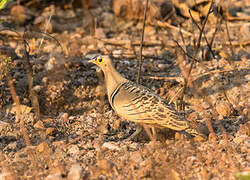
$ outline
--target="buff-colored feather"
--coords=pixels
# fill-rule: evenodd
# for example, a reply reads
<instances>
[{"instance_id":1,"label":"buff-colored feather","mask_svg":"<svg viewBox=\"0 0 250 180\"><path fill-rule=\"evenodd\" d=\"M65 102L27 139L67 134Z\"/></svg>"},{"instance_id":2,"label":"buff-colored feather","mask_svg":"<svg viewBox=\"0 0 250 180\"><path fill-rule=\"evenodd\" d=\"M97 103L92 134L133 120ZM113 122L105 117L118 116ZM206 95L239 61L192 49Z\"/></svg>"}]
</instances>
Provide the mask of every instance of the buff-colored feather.
<instances>
[{"instance_id":1,"label":"buff-colored feather","mask_svg":"<svg viewBox=\"0 0 250 180\"><path fill-rule=\"evenodd\" d=\"M126 79L118 72L114 69L111 59L107 56L100 56L90 61L88 61L95 64L102 69L104 73L107 91L109 102L114 111L121 117L129 121L151 125L158 127L164 127L178 131L184 131L194 136L203 136L196 129L192 128L186 120L175 110L173 106L169 104L159 96L152 91L148 88L144 87Z\"/></svg>"}]
</instances>

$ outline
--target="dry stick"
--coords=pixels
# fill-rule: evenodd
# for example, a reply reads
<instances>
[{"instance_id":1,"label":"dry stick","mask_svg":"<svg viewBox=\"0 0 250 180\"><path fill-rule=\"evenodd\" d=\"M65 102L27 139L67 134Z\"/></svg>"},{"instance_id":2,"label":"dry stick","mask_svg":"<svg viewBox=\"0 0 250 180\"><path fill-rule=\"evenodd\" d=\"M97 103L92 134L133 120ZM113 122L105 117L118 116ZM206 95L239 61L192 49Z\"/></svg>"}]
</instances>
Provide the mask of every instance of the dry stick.
<instances>
[{"instance_id":1,"label":"dry stick","mask_svg":"<svg viewBox=\"0 0 250 180\"><path fill-rule=\"evenodd\" d=\"M201 29L199 29L200 31L199 37L197 42L195 46L195 49L191 64L187 74L185 78L184 85L184 91L183 91L184 93L188 85L191 89L192 87L192 83L188 83L191 82L189 79L193 66L194 63L198 52L199 47L200 49L201 39L202 35L205 28L206 22L207 24L208 17L212 8L213 4L213 1L212 1L209 9L203 24ZM194 23L195 21L191 15L191 18Z\"/></svg>"},{"instance_id":2,"label":"dry stick","mask_svg":"<svg viewBox=\"0 0 250 180\"><path fill-rule=\"evenodd\" d=\"M140 47L140 51L138 64L139 68L138 66L137 81L136 79L137 84L140 84L140 78L141 74L142 62L143 64L142 59L142 54L144 39L144 35L145 25L146 17L148 6L148 0L146 0L146 5L144 11L143 25L142 29L141 38ZM145 124L143 124L143 126L144 128L151 140L155 141L155 140L152 136L149 130Z\"/></svg>"},{"instance_id":3,"label":"dry stick","mask_svg":"<svg viewBox=\"0 0 250 180\"><path fill-rule=\"evenodd\" d=\"M221 18L217 18L216 23L215 31L214 32L211 39L210 43L209 44L211 48L214 41L215 37L215 36L219 28L219 25L221 25L222 19Z\"/></svg>"},{"instance_id":4,"label":"dry stick","mask_svg":"<svg viewBox=\"0 0 250 180\"><path fill-rule=\"evenodd\" d=\"M13 81L12 83L12 78L10 74L8 75L7 73L7 78L9 86L10 86L10 90L13 97L13 99L16 104L18 108L17 109L17 114L19 113L20 116L20 104L19 97L18 97L14 88ZM20 126L21 132L23 136L27 146L31 146L30 138L29 137L26 131L25 124L23 119L21 116L20 121ZM34 171L36 172L38 168L37 167L37 163L36 157L32 149L30 148L28 148L27 151L28 154L31 159L32 163L34 167ZM27 42L24 40L23 40L25 51L25 59L29 62L27 58L28 53L26 49ZM30 83L30 80L28 75L28 83ZM37 179L37 173L34 174L36 174L35 179ZM16 34L20 35L19 33ZM32 72L32 71L33 70L29 71ZM14 30L13 32L15 32ZM31 70L31 67L30 68Z\"/></svg>"},{"instance_id":5,"label":"dry stick","mask_svg":"<svg viewBox=\"0 0 250 180\"><path fill-rule=\"evenodd\" d=\"M199 29L200 31L199 37L197 42L195 46L195 49L194 54L192 58L191 64L187 74L186 75L184 74L185 75L184 80L184 87L183 94L186 90L188 85L191 88L193 88L193 85L189 79L189 77L190 77L193 66L194 63L198 52L199 47L200 49L201 38L209 15L213 4L213 0L212 2L209 9L206 17L203 24L201 29ZM193 22L195 21L191 15L191 18Z\"/></svg>"},{"instance_id":6,"label":"dry stick","mask_svg":"<svg viewBox=\"0 0 250 180\"><path fill-rule=\"evenodd\" d=\"M105 43L106 44L114 46L124 46L128 44L131 44L133 46L140 46L140 41L121 40L113 39L102 39L94 37L95 38ZM173 39L174 43L170 42L167 43L169 44L164 44L162 41L158 40L154 40L150 41L144 41L144 47L149 46L154 46L171 47L176 47L176 43ZM245 46L250 45L250 39L240 42L236 41L232 41L232 45L235 46ZM224 43L218 42L217 45L225 46L229 46L230 44L228 42ZM201 41L201 45L206 45L206 43L202 43ZM181 45L183 45L179 43L177 46ZM192 58L191 55L190 58ZM1 30L0 32L1 34Z\"/></svg>"},{"instance_id":7,"label":"dry stick","mask_svg":"<svg viewBox=\"0 0 250 180\"><path fill-rule=\"evenodd\" d=\"M25 52L24 56L26 61L25 60L25 65L28 76L28 82L30 95L31 97L32 107L35 109L36 115L37 118L40 119L40 111L39 106L38 99L33 89L33 81L32 72L32 68L29 61L29 55L27 49L28 44L24 38L26 34L24 33L22 40L24 46ZM16 30L2 29L4 30L0 30L0 31L4 31L5 30L13 32L17 34L19 36L17 37L22 37L19 32L15 31Z\"/></svg>"},{"instance_id":8,"label":"dry stick","mask_svg":"<svg viewBox=\"0 0 250 180\"><path fill-rule=\"evenodd\" d=\"M188 54L182 47L178 42L179 41L177 41L173 39L173 40L181 50L184 54L190 58L194 59L195 61L199 61L199 60ZM184 60L186 59L185 57Z\"/></svg>"},{"instance_id":9,"label":"dry stick","mask_svg":"<svg viewBox=\"0 0 250 180\"><path fill-rule=\"evenodd\" d=\"M163 80L161 79L168 80L175 80L179 82L183 82L182 83L184 82L184 78L182 77L163 77L149 76L143 76L143 77L157 80Z\"/></svg>"},{"instance_id":10,"label":"dry stick","mask_svg":"<svg viewBox=\"0 0 250 180\"><path fill-rule=\"evenodd\" d=\"M211 10L213 6L213 0L212 1L208 11L205 19L203 23L201 28L199 29L200 31L199 37L197 42L195 46L195 49L192 62L191 63L190 67L187 74L186 75L184 83L184 93L188 85L188 88L189 86L191 90L194 94L194 96L201 96L202 94L202 92L198 91L194 91L193 88L194 88L193 81L191 81L189 77L190 77L194 62L198 52L199 47L200 49L201 39L202 35L209 16L211 12ZM216 140L216 136L212 128L209 128L209 130L212 135ZM211 126L211 122L210 122L206 124L208 124L208 126ZM194 23L195 21L191 15L191 18ZM209 121L211 120L207 118L207 121ZM208 100L207 97L206 99Z\"/></svg>"},{"instance_id":11,"label":"dry stick","mask_svg":"<svg viewBox=\"0 0 250 180\"><path fill-rule=\"evenodd\" d=\"M60 47L62 50L63 52L63 48L61 44L56 38L49 34L45 32L39 31L26 31L23 36L24 39L29 39L28 33L32 33L30 34L35 33L37 33L42 34L47 36L55 41L56 41L56 42ZM32 38L34 38L33 35ZM44 36L43 37L44 39Z\"/></svg>"},{"instance_id":12,"label":"dry stick","mask_svg":"<svg viewBox=\"0 0 250 180\"><path fill-rule=\"evenodd\" d=\"M250 16L244 17L236 17L231 16L227 17L227 20L232 21L236 21L234 20L241 21L239 20L244 21L249 21L250 20Z\"/></svg>"},{"instance_id":13,"label":"dry stick","mask_svg":"<svg viewBox=\"0 0 250 180\"><path fill-rule=\"evenodd\" d=\"M227 20L225 20L225 23L227 35L230 45L230 48L232 57L234 57L235 53L234 52L231 40L229 31L228 26Z\"/></svg>"},{"instance_id":14,"label":"dry stick","mask_svg":"<svg viewBox=\"0 0 250 180\"><path fill-rule=\"evenodd\" d=\"M234 53L233 46L231 40L229 31L228 27L227 20L224 19L226 28L227 35L229 42L231 53L231 54L233 58L235 54ZM227 149L227 152L229 152L228 137L226 132L224 128L221 123L220 121L220 128L223 134L223 138L226 144L225 148ZM229 159L234 170L236 168L235 164L231 155L232 154L227 153L227 154L229 157ZM221 17L221 23L223 19L221 16L220 19ZM222 162L224 162L223 160ZM225 94L225 91L224 92Z\"/></svg>"},{"instance_id":15,"label":"dry stick","mask_svg":"<svg viewBox=\"0 0 250 180\"><path fill-rule=\"evenodd\" d=\"M33 80L32 69L31 65L29 61L29 54L27 50L27 48L28 44L26 40L23 39L23 42L25 51L24 55L25 54L24 58L25 60L25 65L27 73L28 79L28 84L29 90L32 106L35 110L36 117L39 121L40 117L40 112L39 103L37 95L34 90L33 87Z\"/></svg>"},{"instance_id":16,"label":"dry stick","mask_svg":"<svg viewBox=\"0 0 250 180\"><path fill-rule=\"evenodd\" d=\"M214 59L215 57L215 56L213 52L210 44L207 39L204 31L202 31L203 33L203 35L209 49L209 50L211 53L213 57ZM193 22L199 30L200 32L201 30L201 29L197 22L194 20ZM190 10L189 8L189 13L191 18L194 19ZM212 12L208 12L209 15L210 13ZM208 10L210 11L210 9ZM212 2L211 3L212 5Z\"/></svg>"},{"instance_id":17,"label":"dry stick","mask_svg":"<svg viewBox=\"0 0 250 180\"><path fill-rule=\"evenodd\" d=\"M146 4L144 12L143 25L141 36L140 52L139 56L140 55L138 64L138 68L137 81L136 81L138 85L140 83L140 79L142 64L142 53L144 38L145 23L146 19L146 14L148 7L148 0L146 0Z\"/></svg>"},{"instance_id":18,"label":"dry stick","mask_svg":"<svg viewBox=\"0 0 250 180\"><path fill-rule=\"evenodd\" d=\"M179 28L170 24L166 22L156 21L156 23L151 23L152 25L156 25L163 28L167 27L171 29L173 29L177 31L179 31ZM185 29L181 29L181 32L184 34L188 36L192 36L192 33L189 32L184 30Z\"/></svg>"},{"instance_id":19,"label":"dry stick","mask_svg":"<svg viewBox=\"0 0 250 180\"><path fill-rule=\"evenodd\" d=\"M174 99L181 93L184 94L183 91L183 87L179 88L178 90L173 97L169 100L169 104L173 103ZM184 107L183 110L185 110L185 104L186 103L182 102Z\"/></svg>"},{"instance_id":20,"label":"dry stick","mask_svg":"<svg viewBox=\"0 0 250 180\"><path fill-rule=\"evenodd\" d=\"M174 38L173 40L177 45L187 56L185 56L183 57L185 62L187 62L187 58L185 57L188 57L193 58L187 53L185 52L188 52L187 46L185 44L185 39L181 30L181 26L179 26L179 33L181 37L182 41L182 44L183 42L185 49L186 47L186 51L179 45L178 40L177 42ZM176 97L178 94L179 96L181 106L181 108L180 106L181 110L185 110L185 102L183 101L184 97L184 88L182 87L180 92L178 91L174 97ZM184 84L185 78L182 78L182 84ZM173 97L170 101L171 103L171 100L175 100L174 99ZM184 113L184 119L186 115Z\"/></svg>"},{"instance_id":21,"label":"dry stick","mask_svg":"<svg viewBox=\"0 0 250 180\"><path fill-rule=\"evenodd\" d=\"M52 9L50 12L48 21L46 22L45 31L44 33L47 33L48 26L51 20L52 14ZM44 35L43 38L42 38L39 46L38 51L39 52L44 40Z\"/></svg>"},{"instance_id":22,"label":"dry stick","mask_svg":"<svg viewBox=\"0 0 250 180\"><path fill-rule=\"evenodd\" d=\"M6 76L8 83L13 100L17 107L16 114L16 120L20 122L20 126L21 132L24 138L26 145L29 146L31 145L29 137L26 131L26 130L23 118L22 117L20 106L20 101L18 96L15 90L15 88L12 79L13 79L9 71L8 67L6 67ZM19 38L20 37L21 37L20 33L14 30L4 29L2 30L0 30L1 31L5 31L5 30L13 32L17 34Z\"/></svg>"},{"instance_id":23,"label":"dry stick","mask_svg":"<svg viewBox=\"0 0 250 180\"><path fill-rule=\"evenodd\" d=\"M186 49L186 52L187 52L188 52L187 45L186 47L185 39L181 30L181 26L179 26L179 33L181 37L183 44ZM174 39L173 38L174 42L176 42L179 47L180 47L178 42ZM187 61L186 56L184 56L184 60ZM185 52L185 51L181 46L181 49ZM188 56L190 56L187 54L189 53L186 53Z\"/></svg>"},{"instance_id":24,"label":"dry stick","mask_svg":"<svg viewBox=\"0 0 250 180\"><path fill-rule=\"evenodd\" d=\"M93 133L91 132L84 132L84 133L72 140L66 144L63 145L63 147L68 147L68 146L73 144L85 137Z\"/></svg>"},{"instance_id":25,"label":"dry stick","mask_svg":"<svg viewBox=\"0 0 250 180\"><path fill-rule=\"evenodd\" d=\"M9 70L7 70L6 79L7 77L8 85L9 85L11 94L14 102L17 108L16 109L16 120L20 122L20 126L21 132L25 141L26 145L29 146L31 145L29 137L26 131L26 130L23 118L21 113L19 97L18 97L14 87L11 74L10 75Z\"/></svg>"},{"instance_id":26,"label":"dry stick","mask_svg":"<svg viewBox=\"0 0 250 180\"><path fill-rule=\"evenodd\" d=\"M124 46L128 44L132 45L133 46L140 46L141 42L142 41L136 41L126 40L110 39L102 38L92 37L103 42L106 44L116 46ZM144 47L147 46L163 46L163 42L159 40L153 40L151 41L144 41ZM169 46L171 46L175 45L173 44L171 45Z\"/></svg>"},{"instance_id":27,"label":"dry stick","mask_svg":"<svg viewBox=\"0 0 250 180\"><path fill-rule=\"evenodd\" d=\"M184 98L184 90L186 89L182 88L181 89L182 91L176 93L176 95L170 100L170 104L178 94L179 96L181 106L181 110L185 110L185 104L183 100ZM179 45L178 41L177 41L173 38L172 40L177 44L184 53L185 54L187 55L187 57L192 57L187 53L186 53L188 50L187 51L187 46L185 44L185 39L181 30L181 26L179 26L179 33L181 37L183 43L186 48L186 51ZM186 56L184 56L184 61L186 61L187 62ZM182 77L183 83L184 85L185 79L186 78L183 79ZM185 119L185 115L184 113L184 117Z\"/></svg>"},{"instance_id":28,"label":"dry stick","mask_svg":"<svg viewBox=\"0 0 250 180\"><path fill-rule=\"evenodd\" d=\"M211 122L209 118L206 118L206 122L208 126L209 130L212 135L213 138L216 138L216 136L211 125ZM227 135L223 127L222 131L224 136L224 140L225 140L227 144L228 142L228 140ZM207 20L209 14L212 6L213 4L213 0L212 0L211 5L207 14L206 19ZM215 146L216 151L219 152L218 146L217 146L215 141L213 141L213 142ZM210 102L210 101L206 95L205 99L207 103L208 102L209 104L213 104L211 103ZM232 159L232 157L230 157L231 162L233 163L233 167L235 167L234 163ZM197 92L197 95L201 94L198 90ZM196 57L196 54L193 56ZM198 47L200 46L196 46L196 48ZM202 33L201 31L200 36ZM223 161L222 161L223 163L225 162ZM205 25L204 23L204 25L203 28ZM229 36L229 31L228 34ZM221 123L220 125L222 126ZM198 42L199 44L199 41Z\"/></svg>"},{"instance_id":29,"label":"dry stick","mask_svg":"<svg viewBox=\"0 0 250 180\"><path fill-rule=\"evenodd\" d=\"M250 70L250 68L246 67L246 68L230 69L224 70L215 70L200 74L201 75L195 75L195 78L191 81L195 81L200 78L204 76L216 73L221 73L234 71L249 70Z\"/></svg>"},{"instance_id":30,"label":"dry stick","mask_svg":"<svg viewBox=\"0 0 250 180\"><path fill-rule=\"evenodd\" d=\"M25 141L26 145L27 146L31 146L31 144L30 139L27 133L25 126L24 119L23 119L20 107L20 102L19 97L18 97L16 92L14 86L12 79L13 79L8 69L6 71L6 76L8 84L10 88L10 90L13 100L17 107L16 110L16 118L20 123L20 127L21 133ZM28 148L27 151L30 158L31 156L31 160L33 164L35 167L35 171L37 171L36 157L35 156L32 149ZM19 32L13 30L8 30L14 32L20 37L22 36L18 33ZM37 174L36 172L35 174Z\"/></svg>"},{"instance_id":31,"label":"dry stick","mask_svg":"<svg viewBox=\"0 0 250 180\"><path fill-rule=\"evenodd\" d=\"M193 78L192 81L193 82L204 76L205 76L217 73L222 73L234 71L249 70L250 70L250 68L239 68L237 69L220 70L215 70L200 74L196 75L193 75L194 80ZM182 77L164 77L148 76L144 76L142 77L147 78L159 80L163 79L166 80L175 80L179 82L182 82L183 84L184 80Z\"/></svg>"},{"instance_id":32,"label":"dry stick","mask_svg":"<svg viewBox=\"0 0 250 180\"><path fill-rule=\"evenodd\" d=\"M209 8L208 12L204 21L201 28L198 28L200 31L199 37L196 46L195 44L195 49L193 57L194 57L192 63L191 61L191 66L188 73L188 78L191 73L194 62L194 59L196 59L197 54L200 47L201 43L202 34L204 33L205 26L208 20L208 18L211 12L211 10L213 6L213 0L212 0L211 4ZM191 16L192 22L195 24L197 24L192 15ZM188 82L188 79L187 80Z\"/></svg>"},{"instance_id":33,"label":"dry stick","mask_svg":"<svg viewBox=\"0 0 250 180\"><path fill-rule=\"evenodd\" d=\"M187 81L184 85L184 92L186 88L189 81L189 79L188 79L191 73L194 62L194 61L196 58L198 51L200 47L202 35L205 28L206 22L207 24L208 17L211 12L212 7L213 5L213 1L212 1L207 14L202 26L203 27L199 29L200 31L199 37L197 42L195 46L195 49L193 57L193 61L191 63L187 76L186 81ZM192 21L195 22L194 18L191 16ZM190 83L189 85L191 85Z\"/></svg>"}]
</instances>

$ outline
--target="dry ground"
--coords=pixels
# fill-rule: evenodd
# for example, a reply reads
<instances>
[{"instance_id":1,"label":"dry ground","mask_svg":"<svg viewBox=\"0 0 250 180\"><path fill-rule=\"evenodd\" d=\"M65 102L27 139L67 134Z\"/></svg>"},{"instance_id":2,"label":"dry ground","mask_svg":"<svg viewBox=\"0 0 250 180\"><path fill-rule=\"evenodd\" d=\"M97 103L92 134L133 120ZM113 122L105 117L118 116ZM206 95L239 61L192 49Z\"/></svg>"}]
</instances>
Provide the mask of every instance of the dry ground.
<instances>
[{"instance_id":1,"label":"dry ground","mask_svg":"<svg viewBox=\"0 0 250 180\"><path fill-rule=\"evenodd\" d=\"M129 1L118 1L112 8L112 1L95 1L91 3L86 2L86 7L59 2L54 5L49 1L38 4L34 1L21 1L22 7L16 7L14 2L0 12L2 21L0 29L11 29L17 31L21 36L11 31L0 31L1 72L0 89L0 179L176 179L205 179L249 179L250 167L250 125L249 121L250 115L250 71L250 3L246 0L238 1L232 0L230 4L221 4L223 8L229 11L227 24L231 42L231 47L225 21L211 13L205 26L204 33L209 42L215 37L210 50L203 35L193 66L184 98L187 119L209 125L211 121L215 136L212 131L206 141L197 141L166 129L158 129L158 142L150 141L145 131L132 141L125 140L135 131L136 124L125 121L116 116L109 105L102 80L102 74L91 64L86 61L95 54L108 54L113 56L115 66L126 78L136 81L143 11L133 2L134 6L123 6L123 13L118 5ZM142 84L150 88L168 100L177 95L175 100L177 109L180 97L177 92L183 85L183 77L187 77L188 69L193 60L189 58L195 54L194 42L198 42L200 31L191 18L185 15L185 6L180 9L178 1L173 4L167 2L164 7L159 1L155 7L151 3L145 30L145 46L143 50ZM27 40L29 57L33 79L34 96L38 98L41 119L36 118L36 112L32 105L28 84L26 61L23 39ZM10 57L11 67L7 68L22 106L17 109L13 105L12 97L4 69L6 57ZM204 20L206 16L204 12L209 6L205 3L193 7L194 12L201 12L195 21ZM60 42L61 46L53 39L38 32L47 32ZM176 8L175 12L165 14L167 7ZM18 109L21 111L21 120L16 118ZM179 31L178 24L182 25L183 35ZM246 17L239 20L232 17ZM27 138L22 130L26 130ZM174 42L177 41L183 49ZM23 120L26 126L22 127Z\"/></svg>"}]
</instances>

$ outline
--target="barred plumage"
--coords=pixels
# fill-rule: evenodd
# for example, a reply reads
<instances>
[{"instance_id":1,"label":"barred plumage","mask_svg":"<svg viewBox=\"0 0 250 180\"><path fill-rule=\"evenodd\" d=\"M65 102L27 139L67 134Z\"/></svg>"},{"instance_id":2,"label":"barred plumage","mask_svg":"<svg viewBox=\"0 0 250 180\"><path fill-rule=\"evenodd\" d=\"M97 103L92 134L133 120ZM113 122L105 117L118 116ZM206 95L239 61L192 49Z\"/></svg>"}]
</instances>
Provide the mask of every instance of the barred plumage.
<instances>
[{"instance_id":1,"label":"barred plumage","mask_svg":"<svg viewBox=\"0 0 250 180\"><path fill-rule=\"evenodd\" d=\"M138 123L142 123L152 125L158 127L164 127L178 131L184 131L194 136L203 136L196 129L192 128L186 120L175 110L173 106L169 104L159 96L152 91L148 88L144 87L126 79L119 74L115 69L112 64L111 59L107 56L100 56L95 59L88 61L95 64L101 68L104 72L109 101L111 106L118 115L124 119Z\"/></svg>"}]
</instances>

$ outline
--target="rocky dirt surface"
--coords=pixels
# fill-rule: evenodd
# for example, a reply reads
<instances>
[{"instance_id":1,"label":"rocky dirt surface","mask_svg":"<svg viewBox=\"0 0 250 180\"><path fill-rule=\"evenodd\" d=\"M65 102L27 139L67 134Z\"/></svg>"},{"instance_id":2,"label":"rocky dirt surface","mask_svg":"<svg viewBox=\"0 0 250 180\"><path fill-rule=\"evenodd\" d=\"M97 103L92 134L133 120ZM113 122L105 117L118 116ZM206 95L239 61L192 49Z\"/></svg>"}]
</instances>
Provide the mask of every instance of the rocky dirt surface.
<instances>
[{"instance_id":1,"label":"rocky dirt surface","mask_svg":"<svg viewBox=\"0 0 250 180\"><path fill-rule=\"evenodd\" d=\"M92 64L88 63L89 59L98 54L111 55L117 70L128 79L136 81L142 26L144 0L94 1L44 1L40 3L26 0L19 2L22 6L17 6L15 0L1 10L0 39L1 66L0 94L0 179L143 179L163 179L186 180L200 179L223 180L250 179L250 96L250 4L248 0L226 2L221 1L213 7L205 26L199 49L195 48L194 43L199 42L200 29L205 21L210 4L208 0L200 2L187 1L183 3L176 1L150 1L145 30L145 45L142 52L143 59L141 84L150 88L168 101L174 103L176 108L182 112L184 103L187 120L206 124L211 131L207 140L197 140L172 131L168 129L157 129L157 141L150 141L145 130L133 140L126 140L135 130L137 125L119 118L111 109L105 91L102 73ZM17 107L14 102L10 82L12 82L21 105ZM33 79L32 87L34 94L30 95L28 73L30 68ZM182 102L181 95L187 77L189 78ZM39 113L33 103L36 98L39 103ZM192 63L191 75L186 75ZM187 13L190 8L193 18ZM195 61L191 58L196 54ZM24 40L27 46L25 51Z\"/></svg>"}]
</instances>

